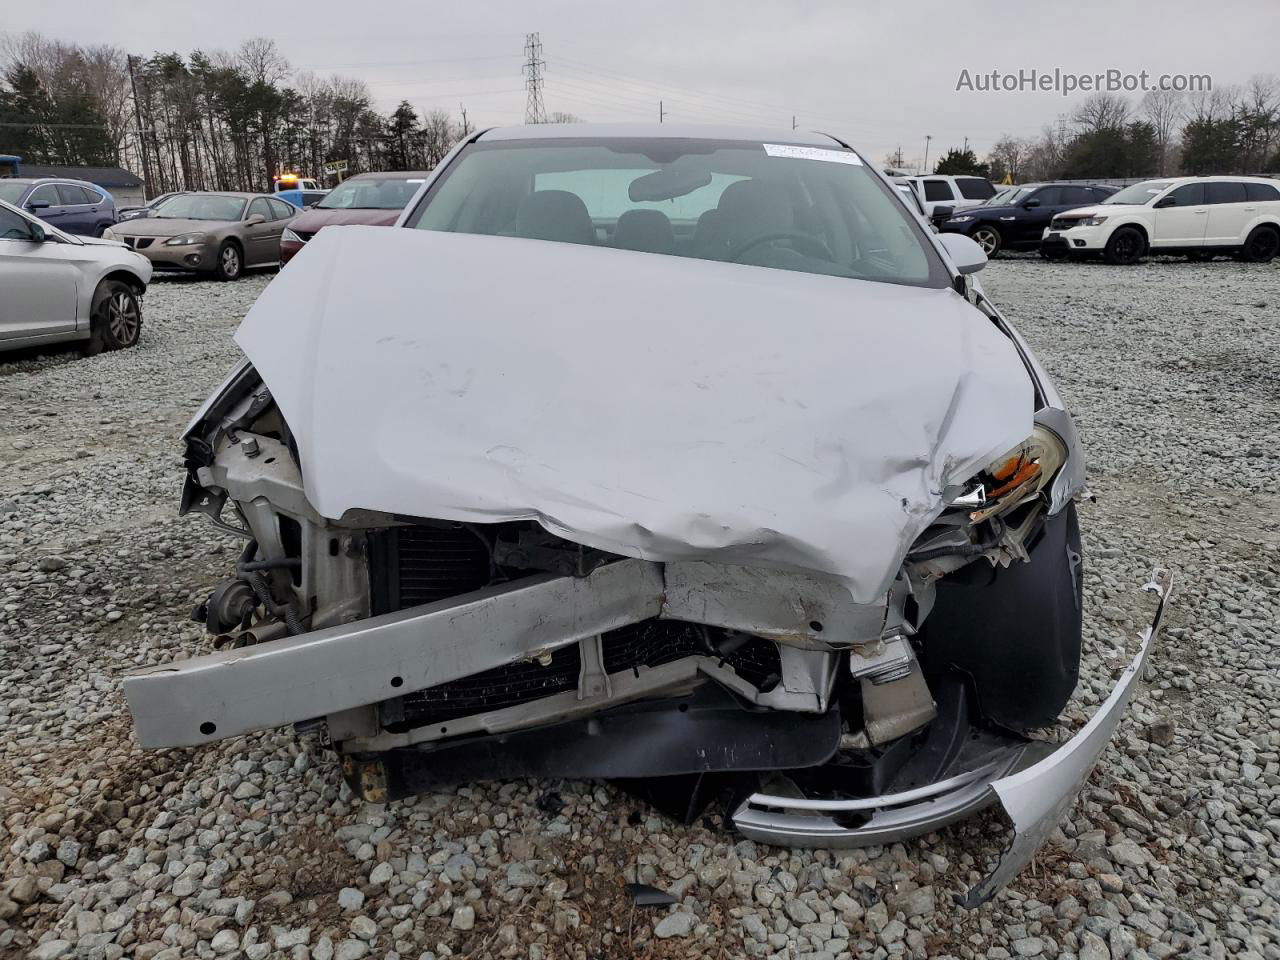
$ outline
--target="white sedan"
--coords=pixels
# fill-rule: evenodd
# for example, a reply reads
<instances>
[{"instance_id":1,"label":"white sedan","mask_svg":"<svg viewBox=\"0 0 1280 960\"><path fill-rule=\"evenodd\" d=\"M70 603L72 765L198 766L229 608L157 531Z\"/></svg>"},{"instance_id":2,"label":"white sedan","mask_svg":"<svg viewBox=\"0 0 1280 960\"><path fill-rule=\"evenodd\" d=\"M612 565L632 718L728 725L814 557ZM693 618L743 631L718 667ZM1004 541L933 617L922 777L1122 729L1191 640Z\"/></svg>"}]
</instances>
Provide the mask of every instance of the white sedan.
<instances>
[{"instance_id":1,"label":"white sedan","mask_svg":"<svg viewBox=\"0 0 1280 960\"><path fill-rule=\"evenodd\" d=\"M142 323L141 298L152 275L151 262L117 242L70 235L0 200L0 290L0 351L60 342L84 341L87 354L133 346L139 341Z\"/></svg>"}]
</instances>

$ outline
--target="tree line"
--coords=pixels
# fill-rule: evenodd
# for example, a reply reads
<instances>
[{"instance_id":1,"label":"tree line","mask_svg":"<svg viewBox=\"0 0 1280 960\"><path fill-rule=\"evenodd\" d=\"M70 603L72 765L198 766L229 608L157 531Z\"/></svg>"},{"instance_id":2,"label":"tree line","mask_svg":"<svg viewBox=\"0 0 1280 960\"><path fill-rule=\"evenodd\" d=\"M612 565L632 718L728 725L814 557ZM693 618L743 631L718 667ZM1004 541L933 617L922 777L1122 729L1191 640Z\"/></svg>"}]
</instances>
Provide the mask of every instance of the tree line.
<instances>
[{"instance_id":1,"label":"tree line","mask_svg":"<svg viewBox=\"0 0 1280 960\"><path fill-rule=\"evenodd\" d=\"M1068 116L1044 127L1038 137L1002 136L984 159L968 148L951 148L939 160L933 172L944 174L973 174L1020 183L1060 179L1105 179L1179 175L1252 174L1280 172L1280 77L1260 74L1246 84L1190 94L1155 90L1136 101L1115 94L1097 93L1086 99Z\"/></svg>"},{"instance_id":2,"label":"tree line","mask_svg":"<svg viewBox=\"0 0 1280 960\"><path fill-rule=\"evenodd\" d=\"M320 178L327 162L346 161L350 173L399 169L431 170L467 130L442 109L420 115L407 100L386 117L378 112L364 82L336 75L325 77L294 71L271 39L250 39L233 52L156 53L147 58L133 57L117 47L71 44L31 33L0 37L0 153L15 153L30 163L125 167L146 177L149 195L180 189L260 190L269 188L273 176L285 171Z\"/></svg>"}]
</instances>

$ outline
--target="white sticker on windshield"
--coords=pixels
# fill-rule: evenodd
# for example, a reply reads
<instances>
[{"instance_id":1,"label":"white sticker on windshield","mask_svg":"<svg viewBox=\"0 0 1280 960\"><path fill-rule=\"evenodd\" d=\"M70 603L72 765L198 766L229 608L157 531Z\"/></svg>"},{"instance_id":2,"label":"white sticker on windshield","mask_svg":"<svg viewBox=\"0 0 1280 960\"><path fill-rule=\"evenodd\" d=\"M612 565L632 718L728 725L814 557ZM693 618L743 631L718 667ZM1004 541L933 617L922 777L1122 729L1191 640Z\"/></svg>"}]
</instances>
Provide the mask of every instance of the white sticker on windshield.
<instances>
[{"instance_id":1,"label":"white sticker on windshield","mask_svg":"<svg viewBox=\"0 0 1280 960\"><path fill-rule=\"evenodd\" d=\"M851 151L847 151L800 146L774 144L764 143L763 147L768 156L812 160L857 165L862 166L863 162L857 154Z\"/></svg>"}]
</instances>

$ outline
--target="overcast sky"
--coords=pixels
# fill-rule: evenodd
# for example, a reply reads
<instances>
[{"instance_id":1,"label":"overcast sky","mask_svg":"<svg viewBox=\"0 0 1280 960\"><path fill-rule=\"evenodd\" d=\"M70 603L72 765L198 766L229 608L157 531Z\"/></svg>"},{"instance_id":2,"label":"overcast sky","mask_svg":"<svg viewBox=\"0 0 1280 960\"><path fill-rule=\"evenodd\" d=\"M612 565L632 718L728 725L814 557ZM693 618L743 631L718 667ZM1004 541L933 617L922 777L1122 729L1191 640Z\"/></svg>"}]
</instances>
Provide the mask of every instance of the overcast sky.
<instances>
[{"instance_id":1,"label":"overcast sky","mask_svg":"<svg viewBox=\"0 0 1280 960\"><path fill-rule=\"evenodd\" d=\"M1208 74L1217 88L1247 81L1252 74L1279 72L1280 3L1275 0L1164 0L1144 3L1080 0L1066 4L910 0L900 4L727 0L596 0L481 0L465 4L410 0L223 0L211 5L161 0L47 0L41 4L5 3L0 30L35 30L83 43L113 43L134 52L232 49L250 36L272 37L296 68L364 79L383 111L405 98L420 110L441 107L456 115L461 101L473 126L524 122L525 96L521 67L525 33L539 31L546 63L546 109L569 112L588 120L657 120L660 99L670 120L762 123L824 130L841 135L877 162L900 145L907 163L918 160L931 133L931 158L968 138L980 155L1003 133L1033 135L1083 99L1050 92L990 93L955 91L961 71L1016 73L1020 69Z\"/></svg>"}]
</instances>

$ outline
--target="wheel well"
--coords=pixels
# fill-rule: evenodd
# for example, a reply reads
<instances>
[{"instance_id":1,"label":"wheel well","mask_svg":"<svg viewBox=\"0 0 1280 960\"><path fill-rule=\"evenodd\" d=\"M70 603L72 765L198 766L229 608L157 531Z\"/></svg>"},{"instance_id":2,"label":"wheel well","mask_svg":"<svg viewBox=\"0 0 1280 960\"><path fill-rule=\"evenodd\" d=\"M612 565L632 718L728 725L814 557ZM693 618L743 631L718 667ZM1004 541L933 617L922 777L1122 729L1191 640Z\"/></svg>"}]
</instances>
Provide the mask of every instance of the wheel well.
<instances>
[{"instance_id":1,"label":"wheel well","mask_svg":"<svg viewBox=\"0 0 1280 960\"><path fill-rule=\"evenodd\" d=\"M146 291L146 285L136 275L124 270L117 270L103 276L101 282L112 281L119 281L128 285L136 295L141 296Z\"/></svg>"},{"instance_id":2,"label":"wheel well","mask_svg":"<svg viewBox=\"0 0 1280 960\"><path fill-rule=\"evenodd\" d=\"M240 252L243 257L244 249L243 245L239 239L231 235L223 240L219 247L229 244L236 247Z\"/></svg>"},{"instance_id":3,"label":"wheel well","mask_svg":"<svg viewBox=\"0 0 1280 960\"><path fill-rule=\"evenodd\" d=\"M1280 233L1280 223L1269 221L1262 221L1254 226L1250 233L1251 234L1257 230L1262 229L1268 229L1275 233Z\"/></svg>"},{"instance_id":4,"label":"wheel well","mask_svg":"<svg viewBox=\"0 0 1280 960\"><path fill-rule=\"evenodd\" d=\"M1142 237L1145 246L1149 248L1150 242L1149 236L1145 228L1141 223L1134 222L1118 225L1112 233L1112 237L1119 230L1128 228L1137 231Z\"/></svg>"}]
</instances>

